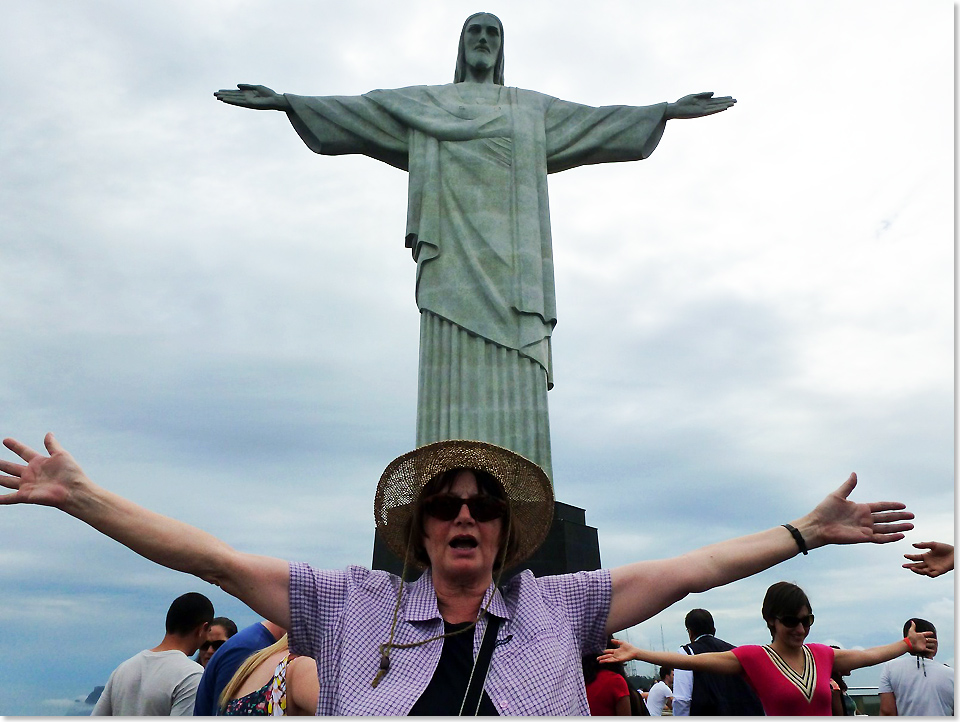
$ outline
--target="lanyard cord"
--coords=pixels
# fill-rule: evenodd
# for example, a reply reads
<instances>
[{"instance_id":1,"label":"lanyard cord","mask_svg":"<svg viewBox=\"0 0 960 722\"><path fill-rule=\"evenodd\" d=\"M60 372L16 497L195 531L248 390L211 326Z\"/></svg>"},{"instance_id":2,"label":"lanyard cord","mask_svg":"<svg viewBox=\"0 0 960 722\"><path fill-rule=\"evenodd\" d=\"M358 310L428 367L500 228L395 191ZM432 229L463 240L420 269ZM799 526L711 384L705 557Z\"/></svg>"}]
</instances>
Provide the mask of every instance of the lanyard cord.
<instances>
[{"instance_id":1,"label":"lanyard cord","mask_svg":"<svg viewBox=\"0 0 960 722\"><path fill-rule=\"evenodd\" d=\"M389 656L391 649L406 649L421 646L437 640L461 634L474 629L483 615L487 613L502 576L508 543L504 543L501 555L500 566L494 586L490 593L489 597L478 614L477 619L462 629L434 636L422 641L401 644L394 641L401 603L404 580L408 567L410 543L415 530L412 523L404 557L404 561L388 642L379 645L380 659L379 668L371 684L373 688L377 687L390 668ZM508 515L507 533L504 539L509 540L511 515ZM470 677L472 679L477 662L475 658Z\"/></svg>"},{"instance_id":2,"label":"lanyard cord","mask_svg":"<svg viewBox=\"0 0 960 722\"><path fill-rule=\"evenodd\" d=\"M471 716L478 716L484 689L489 672L493 649L496 643L496 636L501 619L494 617L487 616L487 624L478 653L473 664L459 712L459 716L464 716L464 708L472 692L476 695L476 705ZM483 672L483 679L480 683L478 689L473 683L477 665L481 665ZM492 631L493 637L489 637Z\"/></svg>"}]
</instances>

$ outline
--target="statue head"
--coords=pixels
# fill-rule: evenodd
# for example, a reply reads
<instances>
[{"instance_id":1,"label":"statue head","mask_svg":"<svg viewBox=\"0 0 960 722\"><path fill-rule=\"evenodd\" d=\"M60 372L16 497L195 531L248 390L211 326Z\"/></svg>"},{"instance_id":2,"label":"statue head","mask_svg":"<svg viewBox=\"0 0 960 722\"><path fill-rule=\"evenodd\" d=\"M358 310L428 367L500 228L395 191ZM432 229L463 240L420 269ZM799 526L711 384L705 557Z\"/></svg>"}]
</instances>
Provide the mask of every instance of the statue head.
<instances>
[{"instance_id":1,"label":"statue head","mask_svg":"<svg viewBox=\"0 0 960 722\"><path fill-rule=\"evenodd\" d=\"M464 82L467 72L468 60L467 62L466 42L471 25L479 25L473 21L481 17L490 18L495 22L499 29L500 46L494 64L493 82L498 85L504 85L504 65L503 28L502 23L495 15L484 12L478 12L467 18L462 29L459 43L454 82L457 83Z\"/></svg>"}]
</instances>

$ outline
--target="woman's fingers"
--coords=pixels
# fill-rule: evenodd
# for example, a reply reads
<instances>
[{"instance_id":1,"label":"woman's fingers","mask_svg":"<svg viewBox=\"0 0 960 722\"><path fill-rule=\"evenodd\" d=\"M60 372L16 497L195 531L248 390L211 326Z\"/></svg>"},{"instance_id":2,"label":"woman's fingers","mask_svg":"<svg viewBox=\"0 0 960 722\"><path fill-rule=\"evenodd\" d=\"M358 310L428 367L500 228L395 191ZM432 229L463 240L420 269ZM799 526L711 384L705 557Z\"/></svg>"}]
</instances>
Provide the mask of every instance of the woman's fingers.
<instances>
[{"instance_id":1,"label":"woman's fingers","mask_svg":"<svg viewBox=\"0 0 960 722\"><path fill-rule=\"evenodd\" d=\"M3 444L25 461L29 462L35 457L40 454L24 444L12 438L7 438L3 440Z\"/></svg>"},{"instance_id":2,"label":"woman's fingers","mask_svg":"<svg viewBox=\"0 0 960 722\"><path fill-rule=\"evenodd\" d=\"M61 453L65 451L56 439L52 432L48 432L44 438L44 445L47 451L51 456L55 453Z\"/></svg>"},{"instance_id":3,"label":"woman's fingers","mask_svg":"<svg viewBox=\"0 0 960 722\"><path fill-rule=\"evenodd\" d=\"M847 480L837 489L836 493L843 498L846 499L857 485L857 477L855 473L851 473Z\"/></svg>"},{"instance_id":4,"label":"woman's fingers","mask_svg":"<svg viewBox=\"0 0 960 722\"><path fill-rule=\"evenodd\" d=\"M0 459L0 471L10 475L11 478L16 477L20 477L26 467L23 465Z\"/></svg>"},{"instance_id":5,"label":"woman's fingers","mask_svg":"<svg viewBox=\"0 0 960 722\"><path fill-rule=\"evenodd\" d=\"M867 504L872 514L886 513L891 512L893 513L900 512L910 515L906 517L901 518L913 518L913 514L909 512L903 512L906 508L905 504L901 502L887 501L880 501Z\"/></svg>"},{"instance_id":6,"label":"woman's fingers","mask_svg":"<svg viewBox=\"0 0 960 722\"><path fill-rule=\"evenodd\" d=\"M21 481L18 474L14 474L10 476L0 476L0 486L10 489L19 490ZM7 473L11 473L8 469L4 468L4 464L8 462L0 462L0 471L3 471Z\"/></svg>"}]
</instances>

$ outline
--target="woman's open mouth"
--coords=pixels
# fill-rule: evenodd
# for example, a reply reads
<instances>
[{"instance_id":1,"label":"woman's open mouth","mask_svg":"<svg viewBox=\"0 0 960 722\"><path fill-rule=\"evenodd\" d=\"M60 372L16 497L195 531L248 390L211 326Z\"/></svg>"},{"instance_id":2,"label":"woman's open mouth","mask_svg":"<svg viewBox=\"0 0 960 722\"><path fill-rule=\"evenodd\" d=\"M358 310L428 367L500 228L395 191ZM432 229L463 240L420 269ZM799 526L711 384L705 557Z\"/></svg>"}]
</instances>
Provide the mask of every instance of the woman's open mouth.
<instances>
[{"instance_id":1,"label":"woman's open mouth","mask_svg":"<svg viewBox=\"0 0 960 722\"><path fill-rule=\"evenodd\" d=\"M478 541L474 537L467 535L460 535L453 538L450 542L450 546L455 549L472 549L478 547Z\"/></svg>"}]
</instances>

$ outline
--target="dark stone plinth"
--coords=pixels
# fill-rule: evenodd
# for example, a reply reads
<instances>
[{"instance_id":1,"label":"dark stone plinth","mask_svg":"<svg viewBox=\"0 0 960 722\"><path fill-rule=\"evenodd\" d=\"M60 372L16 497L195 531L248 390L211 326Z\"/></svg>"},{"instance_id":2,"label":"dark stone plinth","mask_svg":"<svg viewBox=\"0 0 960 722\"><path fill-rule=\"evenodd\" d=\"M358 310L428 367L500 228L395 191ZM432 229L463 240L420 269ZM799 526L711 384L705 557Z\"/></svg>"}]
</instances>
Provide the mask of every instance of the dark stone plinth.
<instances>
[{"instance_id":1,"label":"dark stone plinth","mask_svg":"<svg viewBox=\"0 0 960 722\"><path fill-rule=\"evenodd\" d=\"M600 569L600 556L597 529L585 524L585 509L555 501L555 510L551 528L544 543L531 558L523 564L505 571L504 580L525 569L530 568L536 577ZM372 568L386 571L399 575L404 564L389 549L375 533ZM420 574L414 570L408 570L407 579L416 579Z\"/></svg>"},{"instance_id":2,"label":"dark stone plinth","mask_svg":"<svg viewBox=\"0 0 960 722\"><path fill-rule=\"evenodd\" d=\"M544 543L531 558L515 570L508 570L511 575L525 568L531 569L536 577L542 576L595 570L600 568L601 563L597 529L586 525L584 509L560 502L555 502L555 511L550 531Z\"/></svg>"}]
</instances>

